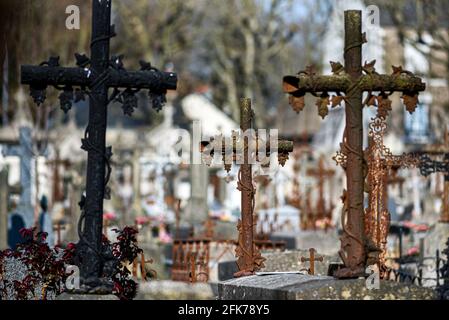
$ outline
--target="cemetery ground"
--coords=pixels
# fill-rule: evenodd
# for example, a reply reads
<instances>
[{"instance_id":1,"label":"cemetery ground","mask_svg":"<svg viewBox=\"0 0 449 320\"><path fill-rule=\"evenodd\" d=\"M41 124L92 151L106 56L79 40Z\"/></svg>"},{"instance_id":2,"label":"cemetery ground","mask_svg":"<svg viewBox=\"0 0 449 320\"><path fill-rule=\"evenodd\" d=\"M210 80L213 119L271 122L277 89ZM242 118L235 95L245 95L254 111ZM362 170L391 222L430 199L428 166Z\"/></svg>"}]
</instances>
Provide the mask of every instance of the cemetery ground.
<instances>
[{"instance_id":1,"label":"cemetery ground","mask_svg":"<svg viewBox=\"0 0 449 320\"><path fill-rule=\"evenodd\" d=\"M331 61L319 72L311 65L291 75L279 77L277 104L288 104L294 112L288 118L320 119L315 131L302 130L296 121L291 131L279 124L285 120L277 109L270 112L279 118L264 121L259 96L246 89L226 98L235 102L233 111L219 105L209 87L222 85L213 77L199 76L191 84L185 72L176 73L177 58L158 57L159 67L138 59L139 69L131 69L123 55L111 53L127 35L126 25L137 21L118 17L128 11L115 0L92 0L89 5L91 21L87 53L71 52L76 66L63 66L61 56L53 55L43 62L17 57L18 87L8 85L8 74L2 79L2 122L0 130L0 300L112 301L119 300L189 300L216 301L227 307L221 314L269 315L269 300L449 300L449 124L422 143L407 141L402 137L425 120L419 110L429 108L432 84L427 75L410 63L385 68L386 61L371 59L370 34L380 30L366 30L361 0L332 5L335 28L340 29L339 43L330 51L343 62ZM212 317L217 310L205 305L178 304L177 314ZM16 90L13 119L9 120L9 92ZM403 118L416 123L399 132L395 125ZM223 73L234 65L219 55ZM246 17L240 26L254 28L258 24ZM5 51L3 73L11 72ZM403 59L416 59L406 49ZM240 75L234 89L242 85ZM261 42L258 32L253 43ZM61 110L46 107L58 104ZM254 77L266 77L254 71ZM220 81L230 81L225 75Z\"/></svg>"}]
</instances>

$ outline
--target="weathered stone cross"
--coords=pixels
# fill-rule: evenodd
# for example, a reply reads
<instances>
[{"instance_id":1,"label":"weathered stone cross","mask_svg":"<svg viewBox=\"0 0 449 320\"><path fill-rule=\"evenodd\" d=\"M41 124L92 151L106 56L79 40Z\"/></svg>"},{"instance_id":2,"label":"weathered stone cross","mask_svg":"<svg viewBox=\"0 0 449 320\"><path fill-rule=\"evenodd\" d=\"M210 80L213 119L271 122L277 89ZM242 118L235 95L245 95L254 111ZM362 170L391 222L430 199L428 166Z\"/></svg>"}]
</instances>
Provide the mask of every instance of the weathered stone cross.
<instances>
[{"instance_id":1,"label":"weathered stone cross","mask_svg":"<svg viewBox=\"0 0 449 320\"><path fill-rule=\"evenodd\" d=\"M152 67L150 63L141 62L141 71L125 71L122 61L123 56L109 56L110 39L115 35L114 29L111 25L111 10L112 0L93 0L92 5L92 25L91 56L90 60L86 55L75 54L78 67L67 68L59 66L59 57L53 57L37 66L23 65L21 69L21 82L30 86L30 94L38 105L44 102L46 86L53 86L62 91L59 97L62 110L67 111L71 108L72 101L77 102L84 99L84 93L89 95L89 121L82 144L82 149L88 152L86 188L86 195L80 203L83 212L80 219L79 228L80 241L77 247L80 259L82 282L89 287L95 287L100 285L104 261L101 250L103 203L103 199L108 197L109 190L106 185L110 175L110 158L112 154L111 147L106 148L105 141L107 121L107 106L113 100L121 102L124 113L129 116L137 106L137 98L135 94L142 89L148 89L153 108L159 110L165 102L165 91L176 89L177 75L171 72L162 72ZM111 95L107 95L110 88L114 89Z\"/></svg>"},{"instance_id":2,"label":"weathered stone cross","mask_svg":"<svg viewBox=\"0 0 449 320\"><path fill-rule=\"evenodd\" d=\"M393 75L382 75L375 72L374 65L375 61L362 65L362 44L367 41L362 31L362 11L350 10L345 12L345 17L344 66L337 62L331 62L333 75L329 76L316 75L311 68L300 72L296 75L284 77L284 91L290 94L290 102L293 108L298 112L304 108L304 95L308 92L318 96L317 104L319 115L324 118L327 114L329 105L334 107L345 101L346 126L344 141L345 148L348 150L346 175L347 179L348 212L346 222L346 230L341 239L341 246L340 255L344 261L345 267L337 271L335 276L342 278L347 277L356 277L364 275L366 255L364 244L364 215L363 204L364 200L363 187L364 182L363 143L363 131L362 112L364 103L362 101L364 92L368 92L371 99L371 92L380 92L379 98L383 98L396 91L403 92L403 99L408 111L411 112L416 108L418 92L425 90L425 84L417 77L399 67L393 67ZM378 109L384 113L392 109L388 99L378 99ZM328 96L330 91L336 93L332 97Z\"/></svg>"},{"instance_id":3,"label":"weathered stone cross","mask_svg":"<svg viewBox=\"0 0 449 320\"><path fill-rule=\"evenodd\" d=\"M267 141L263 141L256 132L252 131L252 122L254 115L251 106L251 100L243 97L240 101L240 124L241 134L234 132L229 142L225 139L216 139L212 141L203 141L202 146L208 148L203 150L203 154L212 156L215 149L218 154L222 153L224 166L228 172L231 168L233 160L238 160L240 167L238 178L238 188L241 192L241 219L239 219L237 228L239 232L238 244L236 249L237 263L239 270L234 276L237 277L250 275L262 268L264 259L261 255L254 241L255 234L254 229L256 221L254 217L255 195L255 188L253 183L252 166L258 158L263 163L265 161L259 158L260 150L265 150L268 160L271 151L278 153L278 161L283 166L288 157L288 154L293 151L293 142L284 140L273 141L272 137ZM273 145L277 142L277 148Z\"/></svg>"}]
</instances>

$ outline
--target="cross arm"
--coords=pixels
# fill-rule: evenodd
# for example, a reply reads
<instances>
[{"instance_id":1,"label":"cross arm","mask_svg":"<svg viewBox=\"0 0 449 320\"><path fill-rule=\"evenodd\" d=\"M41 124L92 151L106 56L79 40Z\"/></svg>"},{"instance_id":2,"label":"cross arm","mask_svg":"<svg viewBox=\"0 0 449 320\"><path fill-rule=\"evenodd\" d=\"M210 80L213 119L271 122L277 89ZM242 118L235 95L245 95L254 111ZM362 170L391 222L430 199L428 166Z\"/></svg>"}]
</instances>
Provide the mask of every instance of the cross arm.
<instances>
[{"instance_id":1,"label":"cross arm","mask_svg":"<svg viewBox=\"0 0 449 320\"><path fill-rule=\"evenodd\" d=\"M439 172L445 174L445 175L449 175L449 153L446 153L444 157L443 161L432 160L427 154L421 156L421 160L419 165L420 173L424 176L428 177L427 176L433 173Z\"/></svg>"},{"instance_id":2,"label":"cross arm","mask_svg":"<svg viewBox=\"0 0 449 320\"><path fill-rule=\"evenodd\" d=\"M354 85L348 74L332 75L311 75L301 74L299 75L291 75L283 77L283 86L284 92L295 95L299 95L308 92L346 92ZM426 86L419 77L412 74L405 73L398 75L371 74L363 75L357 85L360 90L365 91L386 91L417 92L424 91Z\"/></svg>"},{"instance_id":3,"label":"cross arm","mask_svg":"<svg viewBox=\"0 0 449 320\"><path fill-rule=\"evenodd\" d=\"M221 154L225 163L225 168L228 172L230 169L230 165L226 159L236 160L238 152L238 150L243 150L243 145L239 145L239 142L235 139L233 139L232 147L225 144L225 140L212 140L210 141L200 141L200 148L201 152L206 158L206 163L209 165L215 153L215 150L221 151ZM278 140L277 146L276 150L278 154L278 161L281 166L284 166L286 161L288 158L289 153L293 151L293 142L288 140ZM265 154L267 157L270 156L272 150L271 149L270 142L266 140L265 149ZM255 148L257 151L256 155L256 159L259 159L259 153L261 148L258 144L259 140L256 140L256 144Z\"/></svg>"},{"instance_id":4,"label":"cross arm","mask_svg":"<svg viewBox=\"0 0 449 320\"><path fill-rule=\"evenodd\" d=\"M277 152L283 154L287 154L293 151L293 142L288 140L278 140ZM201 150L205 152L206 152L207 149L213 156L214 152L214 143L209 141L201 141ZM236 154L239 147L237 141L233 140L233 147L232 151L235 155ZM266 143L266 150L269 155L270 149L270 143L268 140ZM227 150L227 149L223 144L222 149L222 153L224 154Z\"/></svg>"},{"instance_id":5,"label":"cross arm","mask_svg":"<svg viewBox=\"0 0 449 320\"><path fill-rule=\"evenodd\" d=\"M90 70L86 68L72 67L57 67L41 66L23 65L21 68L21 83L30 85L45 86L49 85L58 86L89 86L93 84L95 79L91 74ZM108 75L106 80L108 87L119 88L148 89L153 90L175 90L177 85L177 77L176 73L156 70L128 71L121 69L109 68Z\"/></svg>"},{"instance_id":6,"label":"cross arm","mask_svg":"<svg viewBox=\"0 0 449 320\"><path fill-rule=\"evenodd\" d=\"M71 86L87 86L89 83L89 73L88 69L73 67L54 67L44 66L22 65L21 68L21 83L23 84L44 87L49 85L58 86L70 85Z\"/></svg>"}]
</instances>

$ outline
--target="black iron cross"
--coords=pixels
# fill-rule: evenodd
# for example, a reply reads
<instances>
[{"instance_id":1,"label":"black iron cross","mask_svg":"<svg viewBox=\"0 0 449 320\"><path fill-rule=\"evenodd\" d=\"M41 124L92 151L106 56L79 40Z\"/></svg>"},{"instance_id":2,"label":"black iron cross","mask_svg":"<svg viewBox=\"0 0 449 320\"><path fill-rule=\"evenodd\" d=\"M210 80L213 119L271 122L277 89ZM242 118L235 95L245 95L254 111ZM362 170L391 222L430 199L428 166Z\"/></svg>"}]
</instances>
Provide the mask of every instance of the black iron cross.
<instances>
[{"instance_id":1,"label":"black iron cross","mask_svg":"<svg viewBox=\"0 0 449 320\"><path fill-rule=\"evenodd\" d=\"M23 65L21 69L21 83L30 85L30 94L38 105L44 102L46 96L45 91L47 86L53 86L57 89L62 91L59 97L61 108L66 112L70 109L73 101L77 102L84 99L86 93L89 98L89 120L81 148L88 153L86 188L86 194L82 198L80 204L82 212L78 227L80 241L77 247L80 259L80 271L83 283L89 286L98 286L103 273L105 260L101 252L102 244L102 229L103 199L108 198L109 190L106 186L110 175L111 168L109 163L112 152L111 147L106 147L107 107L112 100L121 102L125 114L130 115L137 106L137 98L135 94L142 89L148 89L150 98L153 108L160 110L165 102L165 94L167 90L175 90L177 83L177 74L170 72L162 72L152 67L150 63L141 62L141 71L126 71L122 62L123 55L110 57L109 53L110 39L115 36L114 28L111 24L111 10L112 0L94 0L92 7L92 22L91 55L90 59L85 55L75 54L77 67L68 68L59 66L59 57L53 57L38 66ZM107 94L110 88L114 89L111 95Z\"/></svg>"}]
</instances>

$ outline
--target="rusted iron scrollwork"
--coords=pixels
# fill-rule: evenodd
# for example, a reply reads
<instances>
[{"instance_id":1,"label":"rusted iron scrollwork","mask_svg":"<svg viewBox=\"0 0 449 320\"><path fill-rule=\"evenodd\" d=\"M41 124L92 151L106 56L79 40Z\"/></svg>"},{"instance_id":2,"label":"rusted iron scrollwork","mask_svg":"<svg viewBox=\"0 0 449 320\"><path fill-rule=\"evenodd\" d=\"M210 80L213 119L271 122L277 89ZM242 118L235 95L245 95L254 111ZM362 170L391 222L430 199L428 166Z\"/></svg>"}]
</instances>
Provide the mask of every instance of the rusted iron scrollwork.
<instances>
[{"instance_id":1,"label":"rusted iron scrollwork","mask_svg":"<svg viewBox=\"0 0 449 320\"><path fill-rule=\"evenodd\" d=\"M207 282L209 278L210 241L210 239L191 239L187 240L177 240L173 241L171 278L174 281L180 281L193 283L198 282Z\"/></svg>"},{"instance_id":2,"label":"rusted iron scrollwork","mask_svg":"<svg viewBox=\"0 0 449 320\"><path fill-rule=\"evenodd\" d=\"M336 107L345 103L346 126L341 153L336 156L340 161L344 161L347 179L347 191L343 196L345 201L342 219L344 223L344 230L341 240L340 256L344 262L344 267L337 270L334 275L339 278L353 278L365 275L366 259L364 228L364 210L363 206L364 194L364 178L366 174L363 151L363 92L368 92L370 97L374 91L382 93L374 99L370 99L383 114L387 114L391 107L388 96L394 92L402 92L402 97L406 110L412 113L418 104L418 93L425 90L425 85L420 78L400 67L393 67L393 73L389 75L378 74L374 68L375 60L362 64L362 46L366 41L366 36L362 31L362 12L357 10L347 10L344 19L345 36L344 43L344 66L338 62L331 62L332 75L327 76L319 75L311 68L292 76L285 76L283 83L284 92L289 94L290 103L295 111L301 111L305 105L304 94L309 93L317 97L318 114L324 118L328 113L328 109Z\"/></svg>"},{"instance_id":3,"label":"rusted iron scrollwork","mask_svg":"<svg viewBox=\"0 0 449 320\"><path fill-rule=\"evenodd\" d=\"M420 158L417 154L411 153L405 153L401 155L393 155L389 148L384 145L384 137L387 127L386 122L384 117L378 113L376 117L372 119L369 125L369 145L364 154L364 160L366 171L366 181L364 187L364 191L368 193L368 206L364 212L364 224L365 246L367 256L366 265L378 265L381 278L385 278L387 274L386 258L387 240L390 224L390 214L388 210L388 179L393 173L391 172L403 168L412 168L417 167L420 163ZM340 165L344 167L346 163L345 152L344 150L334 156L334 160ZM343 228L345 229L345 221L342 221Z\"/></svg>"}]
</instances>

